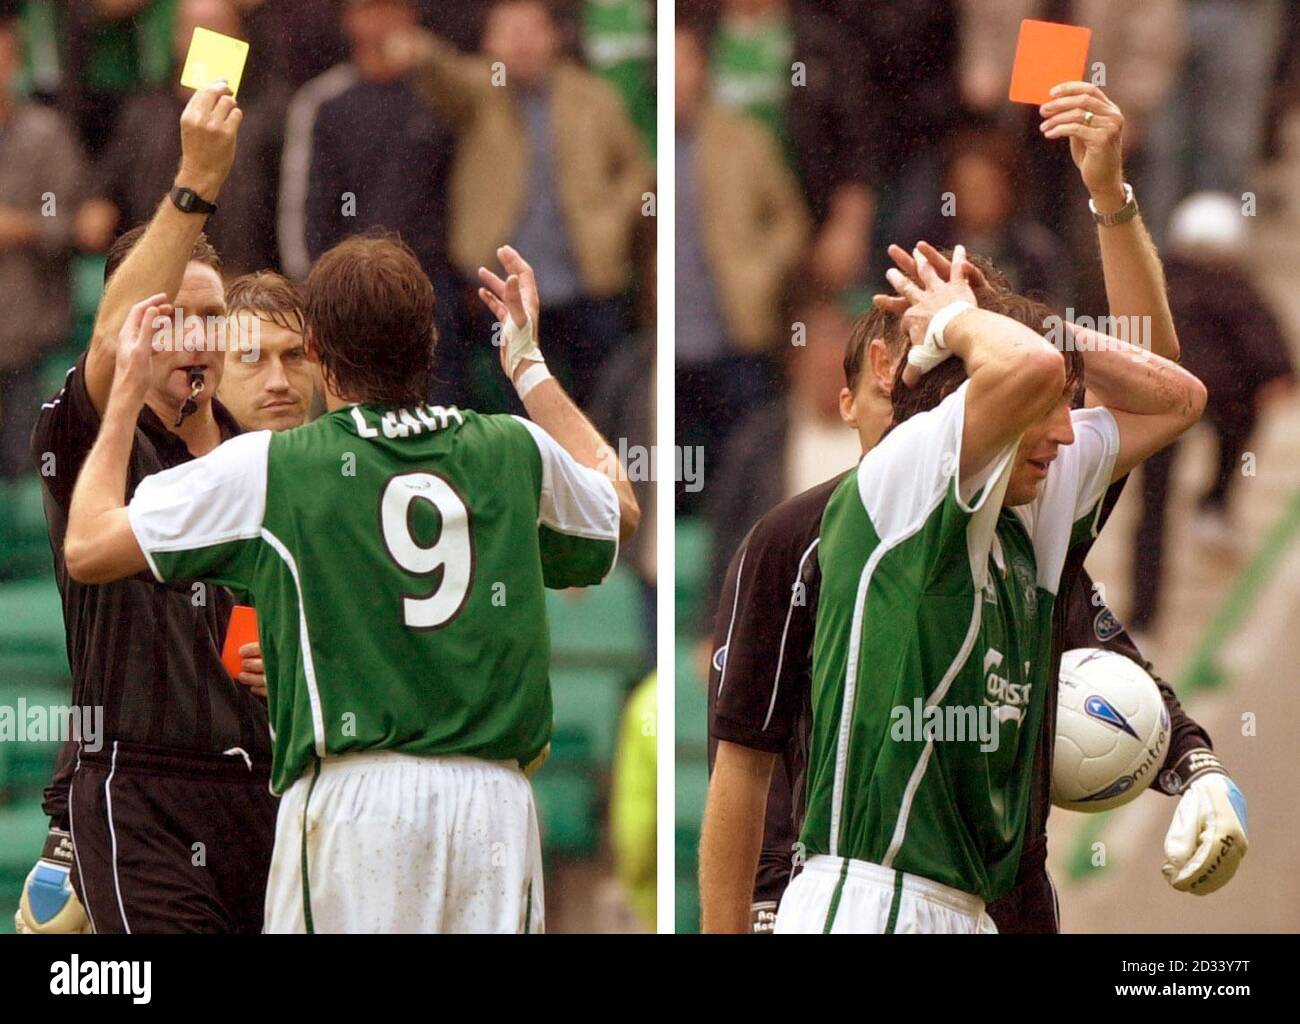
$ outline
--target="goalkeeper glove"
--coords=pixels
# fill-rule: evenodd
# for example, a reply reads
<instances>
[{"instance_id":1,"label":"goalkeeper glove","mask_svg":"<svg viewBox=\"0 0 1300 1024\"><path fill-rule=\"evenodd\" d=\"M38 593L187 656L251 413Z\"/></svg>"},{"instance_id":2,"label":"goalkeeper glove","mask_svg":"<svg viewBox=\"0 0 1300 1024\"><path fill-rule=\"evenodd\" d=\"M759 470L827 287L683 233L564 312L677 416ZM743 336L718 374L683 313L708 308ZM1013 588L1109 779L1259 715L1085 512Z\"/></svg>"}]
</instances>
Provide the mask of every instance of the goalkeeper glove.
<instances>
[{"instance_id":1,"label":"goalkeeper glove","mask_svg":"<svg viewBox=\"0 0 1300 1024\"><path fill-rule=\"evenodd\" d=\"M70 834L64 830L51 828L42 855L25 880L15 921L17 932L21 934L80 934L92 931L85 911L70 883L70 872L74 855Z\"/></svg>"},{"instance_id":2,"label":"goalkeeper glove","mask_svg":"<svg viewBox=\"0 0 1300 1024\"><path fill-rule=\"evenodd\" d=\"M1232 878L1248 849L1246 800L1240 790L1226 774L1220 771L1197 776L1185 787L1164 842L1165 861L1161 871L1176 890L1202 895L1216 891Z\"/></svg>"}]
</instances>

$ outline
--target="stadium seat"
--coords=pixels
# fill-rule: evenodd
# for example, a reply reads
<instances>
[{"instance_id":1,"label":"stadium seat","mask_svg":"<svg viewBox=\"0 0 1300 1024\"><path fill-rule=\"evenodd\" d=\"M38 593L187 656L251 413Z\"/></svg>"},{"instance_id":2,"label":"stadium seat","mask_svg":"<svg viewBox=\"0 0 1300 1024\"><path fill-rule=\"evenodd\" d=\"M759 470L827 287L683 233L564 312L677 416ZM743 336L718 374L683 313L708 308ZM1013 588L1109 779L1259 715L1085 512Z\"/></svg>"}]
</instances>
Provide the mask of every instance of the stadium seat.
<instances>
[{"instance_id":1,"label":"stadium seat","mask_svg":"<svg viewBox=\"0 0 1300 1024\"><path fill-rule=\"evenodd\" d=\"M52 564L42 501L42 491L39 477L34 473L8 481L0 481L0 550L4 551L0 559L0 579L27 578L49 572Z\"/></svg>"},{"instance_id":2,"label":"stadium seat","mask_svg":"<svg viewBox=\"0 0 1300 1024\"><path fill-rule=\"evenodd\" d=\"M102 294L105 258L101 256L90 256L82 255L74 258L71 269L73 322L71 344L77 353L89 345L95 317Z\"/></svg>"},{"instance_id":3,"label":"stadium seat","mask_svg":"<svg viewBox=\"0 0 1300 1024\"><path fill-rule=\"evenodd\" d=\"M675 535L676 559L675 599L676 621L680 633L684 629L692 633L700 615L700 604L711 557L712 539L707 523L700 517L690 517L677 520Z\"/></svg>"},{"instance_id":4,"label":"stadium seat","mask_svg":"<svg viewBox=\"0 0 1300 1024\"><path fill-rule=\"evenodd\" d=\"M580 768L548 763L532 780L538 810L543 848L548 856L589 856L595 854L599 846L598 809L597 805L599 788L595 779Z\"/></svg>"},{"instance_id":5,"label":"stadium seat","mask_svg":"<svg viewBox=\"0 0 1300 1024\"><path fill-rule=\"evenodd\" d=\"M0 835L5 838L0 844L0 933L7 934L14 931L13 914L17 907L25 879L42 850L49 824L38 799L0 806Z\"/></svg>"},{"instance_id":6,"label":"stadium seat","mask_svg":"<svg viewBox=\"0 0 1300 1024\"><path fill-rule=\"evenodd\" d=\"M699 932L698 855L701 817L708 786L707 762L697 758L683 758L679 756L676 772L675 818L676 929L680 932Z\"/></svg>"},{"instance_id":7,"label":"stadium seat","mask_svg":"<svg viewBox=\"0 0 1300 1024\"><path fill-rule=\"evenodd\" d=\"M634 674L642 664L644 647L639 586L631 571L620 565L600 587L566 591L547 591L547 612L551 630L552 664L554 668L599 669Z\"/></svg>"},{"instance_id":8,"label":"stadium seat","mask_svg":"<svg viewBox=\"0 0 1300 1024\"><path fill-rule=\"evenodd\" d=\"M21 688L25 692L37 686L65 688L69 676L61 602L57 588L51 577L0 583L0 686Z\"/></svg>"},{"instance_id":9,"label":"stadium seat","mask_svg":"<svg viewBox=\"0 0 1300 1024\"><path fill-rule=\"evenodd\" d=\"M552 687L554 703L554 718L557 731L570 730L586 735L591 757L602 769L608 768L613 756L620 712L624 701L627 678L622 674L596 670L556 670L552 669Z\"/></svg>"},{"instance_id":10,"label":"stadium seat","mask_svg":"<svg viewBox=\"0 0 1300 1024\"><path fill-rule=\"evenodd\" d=\"M675 657L676 671L676 743L679 756L702 757L706 755L708 734L708 715L706 681L700 678L696 671L694 652L689 644L677 644Z\"/></svg>"}]
</instances>

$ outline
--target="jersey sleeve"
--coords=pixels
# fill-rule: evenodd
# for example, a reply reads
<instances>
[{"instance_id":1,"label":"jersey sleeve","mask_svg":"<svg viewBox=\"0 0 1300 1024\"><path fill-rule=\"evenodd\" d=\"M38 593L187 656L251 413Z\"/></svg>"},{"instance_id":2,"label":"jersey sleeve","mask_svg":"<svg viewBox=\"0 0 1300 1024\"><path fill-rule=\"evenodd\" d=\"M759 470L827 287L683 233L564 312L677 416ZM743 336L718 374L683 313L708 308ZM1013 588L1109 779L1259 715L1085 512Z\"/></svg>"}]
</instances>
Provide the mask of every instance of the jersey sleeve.
<instances>
[{"instance_id":1,"label":"jersey sleeve","mask_svg":"<svg viewBox=\"0 0 1300 1024\"><path fill-rule=\"evenodd\" d=\"M1074 443L1060 448L1036 499L1028 505L1018 509L1032 539L1038 568L1038 584L1051 593L1056 593L1067 555L1073 546L1094 540L1101 524L1106 497L1119 448L1118 428L1112 413L1103 407L1075 410L1071 413Z\"/></svg>"},{"instance_id":2,"label":"jersey sleeve","mask_svg":"<svg viewBox=\"0 0 1300 1024\"><path fill-rule=\"evenodd\" d=\"M259 547L266 506L268 456L271 434L267 430L238 436L224 443L208 455L146 478L138 487L128 509L129 522L155 577L162 582L175 579L205 579L246 589L251 583L252 560Z\"/></svg>"},{"instance_id":3,"label":"jersey sleeve","mask_svg":"<svg viewBox=\"0 0 1300 1024\"><path fill-rule=\"evenodd\" d=\"M541 426L521 417L513 417L527 429L541 457L541 477L538 513L539 544L545 585L551 589L597 585L611 572L617 560L620 512L617 496L612 483L604 474L579 464Z\"/></svg>"},{"instance_id":4,"label":"jersey sleeve","mask_svg":"<svg viewBox=\"0 0 1300 1024\"><path fill-rule=\"evenodd\" d=\"M792 543L770 516L760 520L734 556L726 575L716 618L710 674L710 733L712 737L770 753L781 752L790 740L805 695L814 624L811 588L816 588L815 532L810 543Z\"/></svg>"},{"instance_id":5,"label":"jersey sleeve","mask_svg":"<svg viewBox=\"0 0 1300 1024\"><path fill-rule=\"evenodd\" d=\"M975 472L963 477L960 470L963 433L969 383L965 382L933 409L914 415L889 432L858 466L859 497L882 544L891 546L918 531L939 510L940 543L930 549L935 559L947 556L948 544L964 534L971 571L978 582L987 570L987 558L1019 439L1011 441Z\"/></svg>"}]
</instances>

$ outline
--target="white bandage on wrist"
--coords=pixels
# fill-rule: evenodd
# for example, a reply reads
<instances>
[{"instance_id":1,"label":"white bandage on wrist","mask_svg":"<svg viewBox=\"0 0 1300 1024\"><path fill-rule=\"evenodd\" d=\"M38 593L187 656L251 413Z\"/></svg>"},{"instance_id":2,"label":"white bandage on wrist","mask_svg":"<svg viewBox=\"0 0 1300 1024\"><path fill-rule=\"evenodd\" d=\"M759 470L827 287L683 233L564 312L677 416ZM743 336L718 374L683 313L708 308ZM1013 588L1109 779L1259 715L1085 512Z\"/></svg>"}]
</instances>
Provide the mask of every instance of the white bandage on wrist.
<instances>
[{"instance_id":1,"label":"white bandage on wrist","mask_svg":"<svg viewBox=\"0 0 1300 1024\"><path fill-rule=\"evenodd\" d=\"M503 327L503 341L507 351L507 365L509 374L512 380L520 362L528 360L540 363L545 361L538 345L537 324L530 315L523 326L517 325L512 316L507 315Z\"/></svg>"},{"instance_id":2,"label":"white bandage on wrist","mask_svg":"<svg viewBox=\"0 0 1300 1024\"><path fill-rule=\"evenodd\" d=\"M908 354L908 363L923 375L929 372L949 358L952 354L945 344L943 338L943 331L955 317L968 310L975 308L971 303L964 301L955 301L942 308L932 317L921 345L912 347Z\"/></svg>"},{"instance_id":3,"label":"white bandage on wrist","mask_svg":"<svg viewBox=\"0 0 1300 1024\"><path fill-rule=\"evenodd\" d=\"M546 380L551 379L552 375L543 361L534 364L521 375L515 385L516 392L521 401L537 386Z\"/></svg>"}]
</instances>

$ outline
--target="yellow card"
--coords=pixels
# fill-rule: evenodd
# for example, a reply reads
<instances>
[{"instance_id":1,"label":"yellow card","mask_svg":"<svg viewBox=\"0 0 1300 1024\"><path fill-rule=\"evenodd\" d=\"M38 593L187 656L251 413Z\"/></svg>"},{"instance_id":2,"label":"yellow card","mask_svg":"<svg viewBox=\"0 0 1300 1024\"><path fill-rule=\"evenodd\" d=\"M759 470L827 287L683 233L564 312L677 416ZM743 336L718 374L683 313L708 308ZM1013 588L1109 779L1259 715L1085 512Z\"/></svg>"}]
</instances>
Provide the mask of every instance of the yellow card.
<instances>
[{"instance_id":1,"label":"yellow card","mask_svg":"<svg viewBox=\"0 0 1300 1024\"><path fill-rule=\"evenodd\" d=\"M218 81L226 81L233 95L237 95L249 51L249 43L200 27L195 29L181 79L182 86L198 90Z\"/></svg>"}]
</instances>

